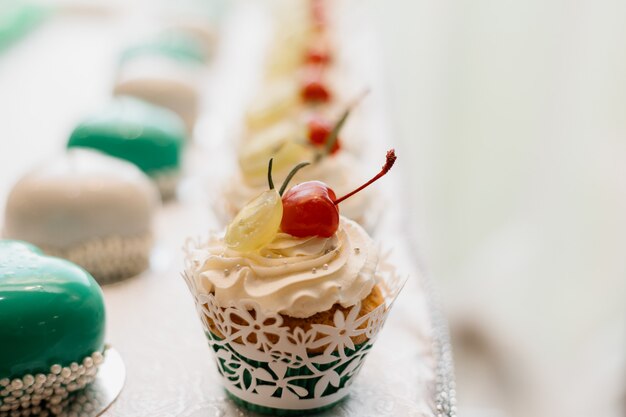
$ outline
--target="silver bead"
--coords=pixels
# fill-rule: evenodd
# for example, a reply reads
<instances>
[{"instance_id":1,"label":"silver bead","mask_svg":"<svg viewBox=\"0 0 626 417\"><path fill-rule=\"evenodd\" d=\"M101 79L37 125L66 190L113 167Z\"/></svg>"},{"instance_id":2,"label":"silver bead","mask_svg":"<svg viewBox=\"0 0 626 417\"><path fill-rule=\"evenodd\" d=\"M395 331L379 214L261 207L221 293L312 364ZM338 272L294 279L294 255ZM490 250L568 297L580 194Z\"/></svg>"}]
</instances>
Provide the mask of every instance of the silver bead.
<instances>
[{"instance_id":1,"label":"silver bead","mask_svg":"<svg viewBox=\"0 0 626 417\"><path fill-rule=\"evenodd\" d=\"M61 372L61 376L64 378L68 378L70 377L72 373L70 369L71 368L64 367Z\"/></svg>"},{"instance_id":2,"label":"silver bead","mask_svg":"<svg viewBox=\"0 0 626 417\"><path fill-rule=\"evenodd\" d=\"M224 271L223 271L225 276L227 277L231 274L230 273L229 269L224 269Z\"/></svg>"},{"instance_id":3,"label":"silver bead","mask_svg":"<svg viewBox=\"0 0 626 417\"><path fill-rule=\"evenodd\" d=\"M236 271L239 271L241 269L241 265L239 264L237 264L235 268Z\"/></svg>"},{"instance_id":4,"label":"silver bead","mask_svg":"<svg viewBox=\"0 0 626 417\"><path fill-rule=\"evenodd\" d=\"M328 270L329 266L329 265L325 263L324 265L323 263L323 268L324 270Z\"/></svg>"},{"instance_id":5,"label":"silver bead","mask_svg":"<svg viewBox=\"0 0 626 417\"><path fill-rule=\"evenodd\" d=\"M88 368L92 367L93 365L93 359L90 357L86 357L83 361L84 366Z\"/></svg>"},{"instance_id":6,"label":"silver bead","mask_svg":"<svg viewBox=\"0 0 626 417\"><path fill-rule=\"evenodd\" d=\"M314 274L318 273L317 272L317 270L314 266L314 268L312 268L311 272Z\"/></svg>"},{"instance_id":7,"label":"silver bead","mask_svg":"<svg viewBox=\"0 0 626 417\"><path fill-rule=\"evenodd\" d=\"M29 374L28 374L23 377L23 382L25 387L29 387L34 384L35 380L34 376Z\"/></svg>"},{"instance_id":8,"label":"silver bead","mask_svg":"<svg viewBox=\"0 0 626 417\"><path fill-rule=\"evenodd\" d=\"M62 400L63 398L59 395L54 395L49 399L49 403L53 405L55 405L59 404Z\"/></svg>"},{"instance_id":9,"label":"silver bead","mask_svg":"<svg viewBox=\"0 0 626 417\"><path fill-rule=\"evenodd\" d=\"M94 353L92 356L95 364L98 365L102 363L104 359L102 353L98 352L94 352Z\"/></svg>"},{"instance_id":10,"label":"silver bead","mask_svg":"<svg viewBox=\"0 0 626 417\"><path fill-rule=\"evenodd\" d=\"M62 369L62 367L60 365L56 364L52 366L51 369L52 374L57 374L57 375L61 373Z\"/></svg>"},{"instance_id":11,"label":"silver bead","mask_svg":"<svg viewBox=\"0 0 626 417\"><path fill-rule=\"evenodd\" d=\"M15 378L11 383L11 389L15 390L19 390L23 388L23 381L20 379Z\"/></svg>"}]
</instances>

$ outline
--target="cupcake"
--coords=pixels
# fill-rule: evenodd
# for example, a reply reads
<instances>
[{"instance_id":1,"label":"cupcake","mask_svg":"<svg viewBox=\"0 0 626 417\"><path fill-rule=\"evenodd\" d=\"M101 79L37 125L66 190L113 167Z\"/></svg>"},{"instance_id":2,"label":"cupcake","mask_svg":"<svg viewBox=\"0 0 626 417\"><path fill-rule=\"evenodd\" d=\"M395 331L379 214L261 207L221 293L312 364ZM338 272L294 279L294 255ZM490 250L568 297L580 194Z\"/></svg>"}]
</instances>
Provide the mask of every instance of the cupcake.
<instances>
[{"instance_id":1,"label":"cupcake","mask_svg":"<svg viewBox=\"0 0 626 417\"><path fill-rule=\"evenodd\" d=\"M114 90L115 95L131 96L136 97L169 109L177 114L184 122L188 132L192 132L199 112L203 70L208 58L206 47L202 42L190 35L181 31L166 31L156 38L141 44L128 48L122 55Z\"/></svg>"},{"instance_id":2,"label":"cupcake","mask_svg":"<svg viewBox=\"0 0 626 417\"><path fill-rule=\"evenodd\" d=\"M320 40L328 40L330 30L324 5L319 2L307 2L308 4L292 0L289 4L282 3L280 8L275 9L274 18L275 32L271 44L266 66L266 75L270 78L280 77L291 74L298 69L305 63L326 64L330 62L332 56L330 48L320 49L320 46L330 47L329 43L321 46ZM323 59L317 59L321 56L316 52L323 52Z\"/></svg>"},{"instance_id":3,"label":"cupcake","mask_svg":"<svg viewBox=\"0 0 626 417\"><path fill-rule=\"evenodd\" d=\"M286 191L288 178L278 191L273 184L270 165L268 177L269 188L247 204L227 228L225 236L213 235L205 241L189 242L186 248L186 269L184 275L193 297L226 391L235 402L253 411L279 415L300 415L329 409L345 397L376 337L402 284L392 269L382 263L375 245L361 226L339 214L338 205L385 174L394 162L396 156L390 152L383 170L369 182L343 197L337 198L333 190L319 181L301 183Z\"/></svg>"},{"instance_id":4,"label":"cupcake","mask_svg":"<svg viewBox=\"0 0 626 417\"><path fill-rule=\"evenodd\" d=\"M239 169L223 187L225 208L216 207L218 212L224 212L224 218L228 221L250 200L266 187L266 161L273 157L274 176L280 183L287 177L289 170L297 161L308 160L314 162L306 169L298 171L294 178L297 183L316 179L332 185L338 193L345 194L359 185L355 172L359 172L360 163L353 154L343 148L343 140L338 136L352 109L348 108L334 126L326 116L317 112L308 113L299 120L287 120L276 124L250 137L240 146L238 159ZM373 227L377 216L372 207L372 195L364 192L347 201L342 208L343 214L369 228Z\"/></svg>"},{"instance_id":5,"label":"cupcake","mask_svg":"<svg viewBox=\"0 0 626 417\"><path fill-rule=\"evenodd\" d=\"M245 115L246 127L247 131L253 133L269 127L276 123L289 118L296 118L303 114L316 111L322 111L329 108L333 110L345 103L345 98L336 86L344 83L339 72L320 65L305 65L292 75L267 81L251 101Z\"/></svg>"},{"instance_id":6,"label":"cupcake","mask_svg":"<svg viewBox=\"0 0 626 417\"><path fill-rule=\"evenodd\" d=\"M252 131L266 128L279 121L296 116L304 110L316 109L340 105L343 101L341 95L345 90L337 87L344 86L350 80L340 74L334 55L334 40L327 29L326 19L321 8L314 5L308 8L301 4L294 2L284 10L280 10L285 14L275 16L275 33L266 58L266 80L249 107L246 114L247 130Z\"/></svg>"},{"instance_id":7,"label":"cupcake","mask_svg":"<svg viewBox=\"0 0 626 417\"><path fill-rule=\"evenodd\" d=\"M64 258L80 265L88 271L101 283L107 283L136 275L147 268L153 240L151 220L158 205L158 193L149 179L131 163L90 150L76 148L41 165L21 178L11 190L6 204L4 230L4 237L30 242L41 248L47 254Z\"/></svg>"},{"instance_id":8,"label":"cupcake","mask_svg":"<svg viewBox=\"0 0 626 417\"><path fill-rule=\"evenodd\" d=\"M104 110L89 117L76 126L71 134L67 144L68 148L79 147L92 148L118 158L124 159L136 165L155 182L163 199L174 197L181 170L182 151L187 135L181 119L169 110L129 97L115 99Z\"/></svg>"},{"instance_id":9,"label":"cupcake","mask_svg":"<svg viewBox=\"0 0 626 417\"><path fill-rule=\"evenodd\" d=\"M65 260L46 256L36 247L23 242L8 240L0 240L0 344L0 417L59 414L73 393L81 390L94 380L105 351L105 309L102 293L97 283L85 270Z\"/></svg>"}]
</instances>

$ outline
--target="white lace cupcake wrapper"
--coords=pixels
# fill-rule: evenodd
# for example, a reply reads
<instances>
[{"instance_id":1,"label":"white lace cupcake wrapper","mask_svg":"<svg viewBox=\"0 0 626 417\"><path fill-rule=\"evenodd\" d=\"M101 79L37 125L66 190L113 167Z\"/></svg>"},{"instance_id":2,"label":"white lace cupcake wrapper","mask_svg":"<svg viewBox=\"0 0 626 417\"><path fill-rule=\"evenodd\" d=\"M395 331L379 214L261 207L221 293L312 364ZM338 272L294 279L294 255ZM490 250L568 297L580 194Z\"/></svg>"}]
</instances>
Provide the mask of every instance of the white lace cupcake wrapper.
<instances>
[{"instance_id":1,"label":"white lace cupcake wrapper","mask_svg":"<svg viewBox=\"0 0 626 417\"><path fill-rule=\"evenodd\" d=\"M100 284L107 284L137 275L149 267L149 257L153 242L151 234L147 234L142 236L128 237L114 236L89 240L79 245L61 249L43 246L41 250L50 255L66 259L81 266L91 273Z\"/></svg>"},{"instance_id":2,"label":"white lace cupcake wrapper","mask_svg":"<svg viewBox=\"0 0 626 417\"><path fill-rule=\"evenodd\" d=\"M345 313L340 310L335 311L332 324L312 324L308 331L298 327L293 329L283 324L282 315L264 313L256 303L238 303L226 308L219 306L213 294L204 293L196 286L191 269L183 275L196 302L196 307L215 358L225 389L255 411L323 409L339 401L347 395L354 376L358 374L365 359L386 319L392 304L406 280L397 276L392 265L383 263L379 269L380 286L385 302L367 314L359 316L361 306L359 302Z\"/></svg>"},{"instance_id":3,"label":"white lace cupcake wrapper","mask_svg":"<svg viewBox=\"0 0 626 417\"><path fill-rule=\"evenodd\" d=\"M20 378L8 379L9 378L0 379L0 417L42 416L62 414L69 402L72 394L83 389L95 380L99 366L104 362L104 355L100 352L96 352L82 359L81 363L75 362L66 367L56 363L51 366L48 373L28 374Z\"/></svg>"}]
</instances>

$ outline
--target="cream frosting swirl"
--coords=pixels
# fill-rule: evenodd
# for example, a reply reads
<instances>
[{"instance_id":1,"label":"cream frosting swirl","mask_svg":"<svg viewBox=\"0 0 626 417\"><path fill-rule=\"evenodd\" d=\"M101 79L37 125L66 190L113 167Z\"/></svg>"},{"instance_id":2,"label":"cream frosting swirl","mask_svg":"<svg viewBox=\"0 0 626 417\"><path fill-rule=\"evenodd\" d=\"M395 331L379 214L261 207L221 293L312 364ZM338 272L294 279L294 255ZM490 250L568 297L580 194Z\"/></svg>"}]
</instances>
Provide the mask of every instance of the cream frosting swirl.
<instances>
[{"instance_id":1,"label":"cream frosting swirl","mask_svg":"<svg viewBox=\"0 0 626 417\"><path fill-rule=\"evenodd\" d=\"M199 291L215 294L216 300L223 307L233 306L235 302L246 303L256 302L266 313L280 313L293 317L304 318L329 309L337 303L344 307L352 306L367 296L377 282L376 272L378 261L378 254L370 237L357 223L342 217L337 233L329 238L312 237L299 238L280 232L271 243L257 252L243 253L226 248L221 237L213 236L204 244L190 251L189 256L194 280Z\"/></svg>"}]
</instances>

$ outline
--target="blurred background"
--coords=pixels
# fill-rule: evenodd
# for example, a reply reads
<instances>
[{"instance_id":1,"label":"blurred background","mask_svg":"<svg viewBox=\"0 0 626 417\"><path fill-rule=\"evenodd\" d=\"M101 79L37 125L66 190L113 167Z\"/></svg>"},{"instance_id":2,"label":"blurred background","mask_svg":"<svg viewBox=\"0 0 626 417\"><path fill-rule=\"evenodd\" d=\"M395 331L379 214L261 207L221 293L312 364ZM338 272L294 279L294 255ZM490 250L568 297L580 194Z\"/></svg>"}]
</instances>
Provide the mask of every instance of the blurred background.
<instances>
[{"instance_id":1,"label":"blurred background","mask_svg":"<svg viewBox=\"0 0 626 417\"><path fill-rule=\"evenodd\" d=\"M406 175L422 258L442 291L453 334L461 410L477 412L470 415L509 416L626 416L626 2L620 1L505 0L388 2L371 0L383 45L390 112L396 135L417 162Z\"/></svg>"},{"instance_id":2,"label":"blurred background","mask_svg":"<svg viewBox=\"0 0 626 417\"><path fill-rule=\"evenodd\" d=\"M402 165L406 197L400 201L410 209L414 241L422 262L436 283L451 327L456 364L460 416L536 416L626 416L626 1L478 0L470 2L423 0L400 1L366 0L354 2L355 11L368 14L379 39L386 85L386 110L399 152L412 162ZM75 121L108 97L115 69L111 64L129 34L145 23L141 13L160 1L139 0L132 2L53 2L24 16L24 32L0 32L0 163L2 170L0 193L3 197L25 168L12 161L32 160L32 153L49 154L63 142ZM105 18L115 6L135 10L113 31ZM73 12L50 19L50 5ZM44 142L37 139L41 132L60 140ZM8 20L7 14L0 16L0 26ZM66 82L54 82L59 73Z\"/></svg>"}]
</instances>

